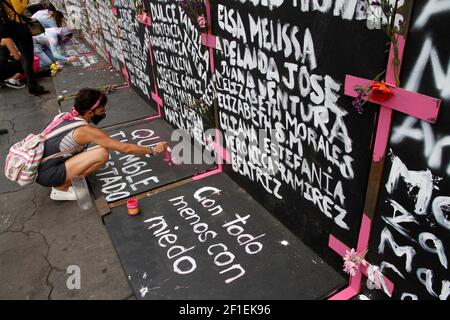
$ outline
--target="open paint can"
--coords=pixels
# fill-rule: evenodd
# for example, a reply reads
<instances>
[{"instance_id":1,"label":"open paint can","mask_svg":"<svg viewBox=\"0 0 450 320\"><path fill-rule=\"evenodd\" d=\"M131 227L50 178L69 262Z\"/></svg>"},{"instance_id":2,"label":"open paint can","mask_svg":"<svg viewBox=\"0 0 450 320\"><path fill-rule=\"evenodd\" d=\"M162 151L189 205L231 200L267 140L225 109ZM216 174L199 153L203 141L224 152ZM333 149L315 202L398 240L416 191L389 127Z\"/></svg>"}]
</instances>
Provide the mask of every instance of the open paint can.
<instances>
[{"instance_id":1,"label":"open paint can","mask_svg":"<svg viewBox=\"0 0 450 320\"><path fill-rule=\"evenodd\" d=\"M140 212L139 204L137 200L138 199L132 198L127 201L128 215L133 216L138 215Z\"/></svg>"}]
</instances>

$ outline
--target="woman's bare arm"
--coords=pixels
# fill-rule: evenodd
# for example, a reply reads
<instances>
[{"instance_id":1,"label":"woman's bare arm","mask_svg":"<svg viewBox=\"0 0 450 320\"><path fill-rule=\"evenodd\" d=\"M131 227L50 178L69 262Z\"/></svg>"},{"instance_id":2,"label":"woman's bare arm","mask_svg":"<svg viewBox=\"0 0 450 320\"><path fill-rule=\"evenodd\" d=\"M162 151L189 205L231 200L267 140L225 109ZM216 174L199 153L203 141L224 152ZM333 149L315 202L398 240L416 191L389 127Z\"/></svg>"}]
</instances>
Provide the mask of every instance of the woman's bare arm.
<instances>
[{"instance_id":1,"label":"woman's bare arm","mask_svg":"<svg viewBox=\"0 0 450 320\"><path fill-rule=\"evenodd\" d=\"M157 145L153 148L139 146L135 144L123 143L110 137L103 131L97 128L94 128L90 126L83 126L75 130L74 135L74 139L77 143L81 145L88 144L96 144L110 150L118 151L118 152L126 154L143 155L151 154L156 153L162 153L165 149L165 143L161 143Z\"/></svg>"},{"instance_id":2,"label":"woman's bare arm","mask_svg":"<svg viewBox=\"0 0 450 320\"><path fill-rule=\"evenodd\" d=\"M10 38L5 38L1 40L1 44L6 46L15 60L19 60L21 59L21 55L15 45L12 39Z\"/></svg>"}]
</instances>

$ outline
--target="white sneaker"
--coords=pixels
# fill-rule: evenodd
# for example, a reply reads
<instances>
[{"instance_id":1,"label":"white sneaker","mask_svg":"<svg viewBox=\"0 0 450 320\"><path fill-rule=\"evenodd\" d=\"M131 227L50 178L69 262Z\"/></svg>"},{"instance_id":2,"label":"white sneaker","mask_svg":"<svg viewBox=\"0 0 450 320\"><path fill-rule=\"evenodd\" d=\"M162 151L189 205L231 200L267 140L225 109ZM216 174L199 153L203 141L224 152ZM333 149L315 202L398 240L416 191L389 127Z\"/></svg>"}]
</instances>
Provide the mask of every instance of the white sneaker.
<instances>
[{"instance_id":1,"label":"white sneaker","mask_svg":"<svg viewBox=\"0 0 450 320\"><path fill-rule=\"evenodd\" d=\"M26 85L18 80L17 80L10 78L6 80L5 79L4 83L7 87L17 89L22 89L26 87Z\"/></svg>"},{"instance_id":2,"label":"white sneaker","mask_svg":"<svg viewBox=\"0 0 450 320\"><path fill-rule=\"evenodd\" d=\"M50 196L51 199L57 201L72 201L77 200L76 195L72 188L73 187L69 187L68 191L65 192L61 191L58 190L52 187L51 193Z\"/></svg>"}]
</instances>

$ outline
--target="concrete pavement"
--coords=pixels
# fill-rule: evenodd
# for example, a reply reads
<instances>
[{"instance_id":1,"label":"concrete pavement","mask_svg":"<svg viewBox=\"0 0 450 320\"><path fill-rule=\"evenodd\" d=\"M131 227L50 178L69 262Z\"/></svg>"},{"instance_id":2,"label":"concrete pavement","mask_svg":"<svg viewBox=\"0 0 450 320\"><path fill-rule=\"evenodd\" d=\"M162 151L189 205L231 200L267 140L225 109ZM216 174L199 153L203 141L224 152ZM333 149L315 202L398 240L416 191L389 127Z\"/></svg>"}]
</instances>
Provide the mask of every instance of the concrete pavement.
<instances>
[{"instance_id":1,"label":"concrete pavement","mask_svg":"<svg viewBox=\"0 0 450 320\"><path fill-rule=\"evenodd\" d=\"M50 189L35 184L31 187L23 188L6 180L2 171L0 180L0 299L133 299L134 297L109 236L95 208L83 212L75 202L54 202L49 197ZM30 96L26 90L16 90L0 87L0 128L8 129L9 133L0 136L0 165L3 171L5 157L10 146L32 132L37 134L57 113L57 103L51 100L56 97L52 79L46 77L40 81L52 93L41 97ZM67 281L71 275L66 272L70 266L79 266L81 275L80 280L81 288L70 290L67 285Z\"/></svg>"}]
</instances>

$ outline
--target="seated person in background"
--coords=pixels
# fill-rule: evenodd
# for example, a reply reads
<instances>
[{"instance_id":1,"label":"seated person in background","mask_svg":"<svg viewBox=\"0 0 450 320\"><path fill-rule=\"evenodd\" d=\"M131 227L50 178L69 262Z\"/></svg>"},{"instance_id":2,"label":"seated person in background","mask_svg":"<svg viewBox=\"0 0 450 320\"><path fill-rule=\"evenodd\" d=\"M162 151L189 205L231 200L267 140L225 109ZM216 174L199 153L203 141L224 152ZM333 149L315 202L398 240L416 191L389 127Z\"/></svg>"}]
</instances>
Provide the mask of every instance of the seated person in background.
<instances>
[{"instance_id":1,"label":"seated person in background","mask_svg":"<svg viewBox=\"0 0 450 320\"><path fill-rule=\"evenodd\" d=\"M71 186L73 176L81 176L86 177L103 167L109 159L109 151L116 151L126 154L140 155L141 156L164 152L166 148L166 142L159 143L153 147L145 147L128 143L123 143L110 137L103 130L92 127L91 123L96 125L106 117L106 109L107 97L99 91L94 89L81 89L78 94L71 112L65 113L59 118L55 118L45 130L45 134L68 124L81 121L80 126L74 129L59 134L45 141L43 158L45 158L60 152L71 151L65 155L41 163L36 181L40 185L53 188L49 197L54 200L76 200L76 196ZM89 144L99 145L89 150L85 150ZM73 151L74 147L79 149Z\"/></svg>"},{"instance_id":2,"label":"seated person in background","mask_svg":"<svg viewBox=\"0 0 450 320\"><path fill-rule=\"evenodd\" d=\"M42 10L47 9L51 11L56 11L56 9L53 4L48 1L38 1L40 2L33 1L29 1L29 2L33 3L29 5L28 4L25 15L30 16L32 15L38 11Z\"/></svg>"},{"instance_id":3,"label":"seated person in background","mask_svg":"<svg viewBox=\"0 0 450 320\"><path fill-rule=\"evenodd\" d=\"M46 9L38 11L37 12L33 14L31 18L39 21L44 28L49 28L62 27L65 25L64 16L62 12L55 10L57 11L53 11Z\"/></svg>"},{"instance_id":4,"label":"seated person in background","mask_svg":"<svg viewBox=\"0 0 450 320\"><path fill-rule=\"evenodd\" d=\"M52 64L58 61L64 63L70 62L74 62L77 58L73 56L69 57L65 56L65 44L70 41L73 35L73 31L66 27L57 27L55 28L49 28L45 29L45 33L33 37L34 47L34 53L39 56L40 60L40 70L48 70Z\"/></svg>"},{"instance_id":5,"label":"seated person in background","mask_svg":"<svg viewBox=\"0 0 450 320\"><path fill-rule=\"evenodd\" d=\"M24 88L27 86L19 80L22 76L23 70L21 62L21 55L17 49L12 39L10 38L2 38L0 41L0 84L5 85L11 88L20 89Z\"/></svg>"}]
</instances>

